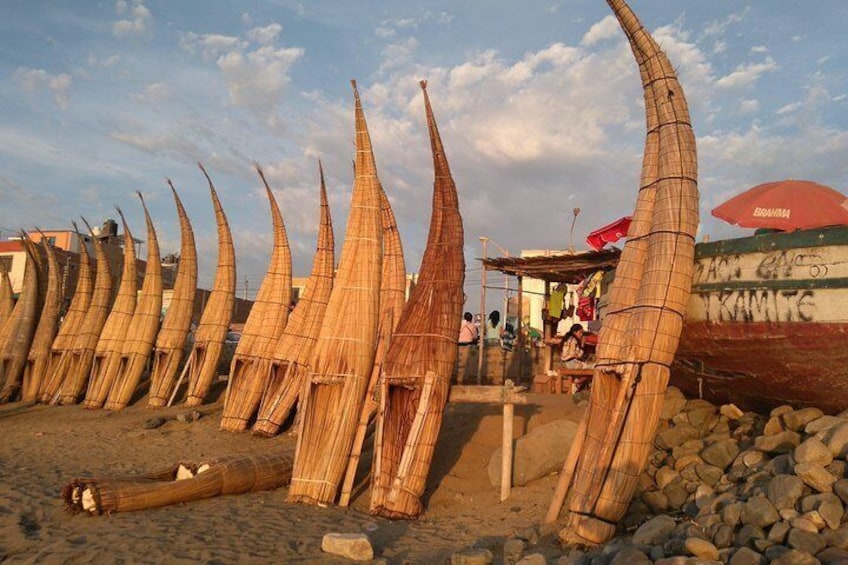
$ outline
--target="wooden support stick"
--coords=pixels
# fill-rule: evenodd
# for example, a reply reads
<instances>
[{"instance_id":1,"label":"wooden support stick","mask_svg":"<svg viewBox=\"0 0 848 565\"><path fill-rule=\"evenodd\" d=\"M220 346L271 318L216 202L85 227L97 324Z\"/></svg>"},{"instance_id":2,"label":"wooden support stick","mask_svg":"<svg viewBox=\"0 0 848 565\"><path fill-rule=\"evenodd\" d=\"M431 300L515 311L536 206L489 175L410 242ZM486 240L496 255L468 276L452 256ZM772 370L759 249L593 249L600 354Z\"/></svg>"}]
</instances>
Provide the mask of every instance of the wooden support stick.
<instances>
[{"instance_id":1,"label":"wooden support stick","mask_svg":"<svg viewBox=\"0 0 848 565\"><path fill-rule=\"evenodd\" d=\"M514 405L509 402L505 402L503 408L503 426L502 449L501 481L500 498L501 502L505 501L510 495L512 477L513 451L513 434L514 412Z\"/></svg>"},{"instance_id":2,"label":"wooden support stick","mask_svg":"<svg viewBox=\"0 0 848 565\"><path fill-rule=\"evenodd\" d=\"M564 462L551 504L545 518L544 523L551 523L557 520L571 484L585 437L589 412L587 411L582 418L567 457Z\"/></svg>"},{"instance_id":3,"label":"wooden support stick","mask_svg":"<svg viewBox=\"0 0 848 565\"><path fill-rule=\"evenodd\" d=\"M191 354L182 371L175 386L173 391L167 404L168 408L172 405L174 401L180 386L186 375L192 365L195 358L194 350Z\"/></svg>"}]
</instances>

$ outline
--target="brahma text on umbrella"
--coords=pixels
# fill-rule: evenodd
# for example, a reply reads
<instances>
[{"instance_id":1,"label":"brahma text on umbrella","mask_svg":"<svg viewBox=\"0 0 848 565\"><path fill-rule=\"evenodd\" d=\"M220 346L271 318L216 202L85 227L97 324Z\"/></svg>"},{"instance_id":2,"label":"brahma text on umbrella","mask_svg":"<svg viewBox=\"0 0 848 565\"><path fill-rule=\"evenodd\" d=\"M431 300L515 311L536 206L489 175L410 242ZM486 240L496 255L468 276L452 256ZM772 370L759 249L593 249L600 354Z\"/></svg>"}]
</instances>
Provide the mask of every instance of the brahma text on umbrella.
<instances>
[{"instance_id":1,"label":"brahma text on umbrella","mask_svg":"<svg viewBox=\"0 0 848 565\"><path fill-rule=\"evenodd\" d=\"M754 217L763 218L776 218L789 219L791 215L791 210L787 208L769 208L755 207L753 214Z\"/></svg>"}]
</instances>

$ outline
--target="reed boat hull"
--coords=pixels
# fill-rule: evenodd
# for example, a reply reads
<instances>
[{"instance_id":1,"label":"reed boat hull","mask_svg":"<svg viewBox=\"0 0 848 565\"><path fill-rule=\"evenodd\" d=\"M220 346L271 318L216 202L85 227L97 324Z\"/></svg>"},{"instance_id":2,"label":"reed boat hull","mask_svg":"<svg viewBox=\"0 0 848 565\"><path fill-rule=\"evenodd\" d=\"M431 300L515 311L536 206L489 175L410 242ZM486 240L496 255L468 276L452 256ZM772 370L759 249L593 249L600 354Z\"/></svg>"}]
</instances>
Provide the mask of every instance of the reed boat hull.
<instances>
[{"instance_id":1,"label":"reed boat hull","mask_svg":"<svg viewBox=\"0 0 848 565\"><path fill-rule=\"evenodd\" d=\"M671 382L690 395L718 402L732 402L743 408L764 410L782 404L816 406L831 414L848 408L848 226L768 234L696 245L695 274L681 339L672 369Z\"/></svg>"}]
</instances>

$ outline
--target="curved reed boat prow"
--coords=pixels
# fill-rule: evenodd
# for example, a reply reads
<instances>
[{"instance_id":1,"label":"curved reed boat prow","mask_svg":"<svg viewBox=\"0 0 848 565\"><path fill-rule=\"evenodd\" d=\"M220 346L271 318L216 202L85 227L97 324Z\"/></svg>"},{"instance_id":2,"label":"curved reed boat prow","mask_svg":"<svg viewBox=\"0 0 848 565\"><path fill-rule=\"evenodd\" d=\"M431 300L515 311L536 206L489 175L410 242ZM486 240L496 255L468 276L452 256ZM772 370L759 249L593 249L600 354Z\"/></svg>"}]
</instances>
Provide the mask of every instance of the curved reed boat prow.
<instances>
[{"instance_id":1,"label":"curved reed boat prow","mask_svg":"<svg viewBox=\"0 0 848 565\"><path fill-rule=\"evenodd\" d=\"M596 546L611 538L634 493L638 477L650 454L672 361L677 348L692 281L695 233L698 223L697 159L695 141L685 97L669 60L623 0L607 0L626 35L639 67L645 93L648 132L640 191L630 238L624 249L599 340L598 358L589 408L566 461L548 518L555 518L573 477L573 489L566 528L559 533L564 543Z\"/></svg>"},{"instance_id":2,"label":"curved reed boat prow","mask_svg":"<svg viewBox=\"0 0 848 565\"><path fill-rule=\"evenodd\" d=\"M463 254L464 234L456 190L426 90L426 81L421 81L435 170L431 225L418 280L396 329L383 365L379 387L371 504L370 513L393 518L416 518L423 509L421 501L443 415L457 353L457 339L462 311L465 263Z\"/></svg>"}]
</instances>

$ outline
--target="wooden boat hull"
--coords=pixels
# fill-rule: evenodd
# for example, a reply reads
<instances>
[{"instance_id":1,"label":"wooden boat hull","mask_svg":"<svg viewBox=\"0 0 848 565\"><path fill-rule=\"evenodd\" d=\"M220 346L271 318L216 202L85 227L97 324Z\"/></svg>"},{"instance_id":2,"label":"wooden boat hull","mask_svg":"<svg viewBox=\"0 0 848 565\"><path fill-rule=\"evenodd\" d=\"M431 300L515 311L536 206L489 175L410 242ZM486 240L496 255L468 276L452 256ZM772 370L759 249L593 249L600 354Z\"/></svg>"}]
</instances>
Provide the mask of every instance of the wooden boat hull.
<instances>
[{"instance_id":1,"label":"wooden boat hull","mask_svg":"<svg viewBox=\"0 0 848 565\"><path fill-rule=\"evenodd\" d=\"M680 343L672 370L672 383L691 395L719 402L732 402L743 408L761 410L783 404L816 406L833 414L848 407L848 247L848 227L831 228L768 234L696 245L695 276Z\"/></svg>"}]
</instances>

